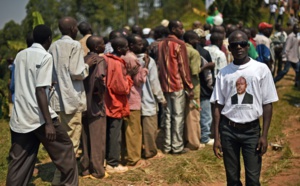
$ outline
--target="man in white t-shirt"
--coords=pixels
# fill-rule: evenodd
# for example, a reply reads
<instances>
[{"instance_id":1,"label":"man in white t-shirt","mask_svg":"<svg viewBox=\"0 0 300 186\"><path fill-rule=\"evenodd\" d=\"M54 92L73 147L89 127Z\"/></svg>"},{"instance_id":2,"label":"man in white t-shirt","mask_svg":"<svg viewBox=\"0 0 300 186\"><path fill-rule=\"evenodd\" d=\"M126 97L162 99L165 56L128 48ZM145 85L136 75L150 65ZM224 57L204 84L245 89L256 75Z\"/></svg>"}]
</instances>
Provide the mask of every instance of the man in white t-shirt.
<instances>
[{"instance_id":1,"label":"man in white t-shirt","mask_svg":"<svg viewBox=\"0 0 300 186\"><path fill-rule=\"evenodd\" d=\"M274 24L276 20L276 14L275 16L277 8L277 7L276 3L272 3L270 6L270 11L269 22L271 25L271 20L273 17L274 20Z\"/></svg>"},{"instance_id":2,"label":"man in white t-shirt","mask_svg":"<svg viewBox=\"0 0 300 186\"><path fill-rule=\"evenodd\" d=\"M72 143L67 133L57 119L57 115L48 104L48 99L47 94L52 82L52 72L53 66L52 57L47 51L52 41L52 33L49 27L43 25L39 25L34 28L33 33L34 42L32 46L18 53L15 60L15 98L14 107L10 123L12 145L9 153L10 159L7 176L6 185L27 185L31 178L36 161L40 143L42 143L49 154L53 162L63 175L59 181L58 185L78 185L78 173L77 164Z\"/></svg>"},{"instance_id":3,"label":"man in white t-shirt","mask_svg":"<svg viewBox=\"0 0 300 186\"><path fill-rule=\"evenodd\" d=\"M279 23L279 19L280 20L280 24L283 25L283 17L285 10L283 3L280 5L280 6L278 14L276 21L276 23Z\"/></svg>"},{"instance_id":4,"label":"man in white t-shirt","mask_svg":"<svg viewBox=\"0 0 300 186\"><path fill-rule=\"evenodd\" d=\"M247 35L240 31L235 31L229 37L229 49L234 57L234 61L222 69L217 76L214 90L210 102L214 104L214 109L213 114L214 118L215 132L214 153L219 159L223 155L227 181L227 185L242 185L240 178L240 152L243 154L246 177L246 185L260 185L259 181L262 161L262 156L267 150L267 137L272 115L272 102L279 101L271 72L265 64L256 61L248 57L248 53L249 47ZM238 104L233 103L232 98L235 94L239 94L247 89L248 93L252 95L252 102L247 100L247 104L242 101ZM262 134L260 131L259 117L263 116Z\"/></svg>"}]
</instances>

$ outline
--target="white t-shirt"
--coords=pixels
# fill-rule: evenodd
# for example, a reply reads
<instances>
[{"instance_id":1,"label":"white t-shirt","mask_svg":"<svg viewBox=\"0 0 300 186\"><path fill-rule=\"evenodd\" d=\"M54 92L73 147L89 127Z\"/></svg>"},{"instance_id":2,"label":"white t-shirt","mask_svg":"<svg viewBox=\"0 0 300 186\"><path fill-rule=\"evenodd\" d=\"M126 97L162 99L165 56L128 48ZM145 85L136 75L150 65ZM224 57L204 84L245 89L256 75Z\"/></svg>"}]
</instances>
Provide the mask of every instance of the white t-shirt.
<instances>
[{"instance_id":1,"label":"white t-shirt","mask_svg":"<svg viewBox=\"0 0 300 186\"><path fill-rule=\"evenodd\" d=\"M271 13L275 13L277 8L278 7L274 4L270 5L270 11Z\"/></svg>"},{"instance_id":2,"label":"white t-shirt","mask_svg":"<svg viewBox=\"0 0 300 186\"><path fill-rule=\"evenodd\" d=\"M281 15L285 12L285 8L283 6L279 8L279 15Z\"/></svg>"},{"instance_id":3,"label":"white t-shirt","mask_svg":"<svg viewBox=\"0 0 300 186\"><path fill-rule=\"evenodd\" d=\"M24 50L18 53L15 60L15 99L13 111L12 116L10 120L10 127L14 132L21 133L28 133L36 129L45 123L43 116L39 108L38 103L36 97L36 87L50 86L52 81L52 77L53 63L52 57L39 43L34 43L31 47ZM57 117L57 114L49 107L49 111L52 119L53 118Z\"/></svg>"},{"instance_id":4,"label":"white t-shirt","mask_svg":"<svg viewBox=\"0 0 300 186\"><path fill-rule=\"evenodd\" d=\"M252 59L248 63L238 66L231 63L220 71L216 78L216 83L210 101L211 103L215 103L216 100L219 105L225 105L221 112L222 115L224 115L231 120L238 123L243 123L252 121L259 118L262 114L263 110L262 106L266 104L278 101L277 93L271 73L269 69L266 65ZM244 104L240 104L236 102L238 98L237 97L236 82L240 77L244 77L247 83L246 92L244 98L247 96L248 101Z\"/></svg>"}]
</instances>

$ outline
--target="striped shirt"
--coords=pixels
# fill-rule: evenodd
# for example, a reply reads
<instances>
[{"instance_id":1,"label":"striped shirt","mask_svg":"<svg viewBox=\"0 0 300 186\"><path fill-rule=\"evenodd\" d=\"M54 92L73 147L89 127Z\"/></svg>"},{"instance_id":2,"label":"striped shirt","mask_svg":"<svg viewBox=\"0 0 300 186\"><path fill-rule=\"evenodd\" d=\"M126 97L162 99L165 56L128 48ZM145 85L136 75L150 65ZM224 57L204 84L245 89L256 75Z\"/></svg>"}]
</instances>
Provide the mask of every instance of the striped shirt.
<instances>
[{"instance_id":1,"label":"striped shirt","mask_svg":"<svg viewBox=\"0 0 300 186\"><path fill-rule=\"evenodd\" d=\"M161 87L163 92L176 92L184 89L189 90L193 90L193 85L191 79L188 60L187 51L186 47L184 42L180 40L174 35L170 35L159 43L158 50L158 64L159 76Z\"/></svg>"}]
</instances>

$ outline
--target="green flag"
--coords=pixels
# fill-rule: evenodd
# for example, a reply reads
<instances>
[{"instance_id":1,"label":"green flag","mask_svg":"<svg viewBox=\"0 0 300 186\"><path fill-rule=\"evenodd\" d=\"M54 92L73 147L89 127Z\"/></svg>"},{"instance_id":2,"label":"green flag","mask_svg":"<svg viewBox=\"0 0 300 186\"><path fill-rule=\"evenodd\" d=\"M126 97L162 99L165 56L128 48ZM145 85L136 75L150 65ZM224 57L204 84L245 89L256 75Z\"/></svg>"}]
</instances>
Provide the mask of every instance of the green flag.
<instances>
[{"instance_id":1,"label":"green flag","mask_svg":"<svg viewBox=\"0 0 300 186\"><path fill-rule=\"evenodd\" d=\"M35 26L42 24L44 24L44 21L41 15L38 11L34 11L32 14L33 18L33 28L35 28Z\"/></svg>"}]
</instances>

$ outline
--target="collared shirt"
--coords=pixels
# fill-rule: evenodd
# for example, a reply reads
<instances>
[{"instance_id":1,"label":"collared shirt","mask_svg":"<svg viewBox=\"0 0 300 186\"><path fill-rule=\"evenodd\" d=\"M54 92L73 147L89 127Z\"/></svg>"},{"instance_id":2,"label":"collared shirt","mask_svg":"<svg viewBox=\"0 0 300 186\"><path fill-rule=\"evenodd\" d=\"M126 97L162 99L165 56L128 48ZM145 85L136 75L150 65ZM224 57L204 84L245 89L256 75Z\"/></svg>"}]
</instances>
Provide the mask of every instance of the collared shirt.
<instances>
[{"instance_id":1,"label":"collared shirt","mask_svg":"<svg viewBox=\"0 0 300 186\"><path fill-rule=\"evenodd\" d=\"M132 67L139 66L139 70L137 74L133 77L133 81L134 83L132 87L131 88L130 95L129 93L128 98L130 110L141 110L141 101L142 87L145 82L146 82L146 78L148 73L148 70L147 69L142 67L137 57L133 52L129 51L128 51L125 56L121 56L122 59L126 62L126 66L129 65Z\"/></svg>"},{"instance_id":2,"label":"collared shirt","mask_svg":"<svg viewBox=\"0 0 300 186\"><path fill-rule=\"evenodd\" d=\"M129 115L130 111L128 101L128 96L130 92L130 90L133 84L133 82L130 76L126 74L126 65L125 61L121 58L112 54L105 54L103 57L105 58L107 65L107 71L106 84L107 90L105 93L105 97L106 115L113 118L121 118Z\"/></svg>"},{"instance_id":3,"label":"collared shirt","mask_svg":"<svg viewBox=\"0 0 300 186\"><path fill-rule=\"evenodd\" d=\"M193 90L193 85L191 79L189 67L187 54L187 50L184 42L180 40L174 35L170 35L159 43L158 50L158 59L159 77L161 85L163 92L176 92L184 89Z\"/></svg>"},{"instance_id":4,"label":"collared shirt","mask_svg":"<svg viewBox=\"0 0 300 186\"><path fill-rule=\"evenodd\" d=\"M86 34L83 38L79 40L80 43L82 47L84 52L84 56L86 56L90 50L87 48L86 42L89 37L93 35L89 34Z\"/></svg>"},{"instance_id":5,"label":"collared shirt","mask_svg":"<svg viewBox=\"0 0 300 186\"><path fill-rule=\"evenodd\" d=\"M196 49L193 48L193 46L187 43L186 44L189 61L189 65L191 77L192 82L194 87L193 89L194 95L194 99L199 99L200 97L200 83L199 74L201 71L201 57L199 53Z\"/></svg>"},{"instance_id":6,"label":"collared shirt","mask_svg":"<svg viewBox=\"0 0 300 186\"><path fill-rule=\"evenodd\" d=\"M162 92L160 83L158 77L158 73L156 64L154 60L150 57L150 61L148 67L148 69L149 73L148 73L146 81L142 88L142 110L141 115L144 116L152 116L157 114L157 102L161 103L165 101L165 98L163 92ZM137 56L142 67L144 67L145 63L144 59L145 54L138 54Z\"/></svg>"},{"instance_id":7,"label":"collared shirt","mask_svg":"<svg viewBox=\"0 0 300 186\"><path fill-rule=\"evenodd\" d=\"M216 76L220 70L226 66L227 66L227 62L226 57L224 53L224 52L221 51L218 46L214 45L209 45L211 46L207 46L203 48L207 50L207 52L208 50L211 56L212 60L212 62L216 63L215 64L214 73Z\"/></svg>"},{"instance_id":8,"label":"collared shirt","mask_svg":"<svg viewBox=\"0 0 300 186\"><path fill-rule=\"evenodd\" d=\"M285 46L283 53L283 60L287 60L287 61L295 63L299 62L299 50L298 52L299 46L299 40L297 39L297 35L293 32L289 34L286 41Z\"/></svg>"},{"instance_id":9,"label":"collared shirt","mask_svg":"<svg viewBox=\"0 0 300 186\"><path fill-rule=\"evenodd\" d=\"M84 88L83 81L88 75L88 65L84 63L83 51L79 42L72 39L71 37L64 35L63 37L52 44L49 50L53 57L54 67L52 79L55 89L50 94L50 104L53 109L58 112L63 111L67 114L73 114L71 113L81 112L86 110L86 96Z\"/></svg>"},{"instance_id":10,"label":"collared shirt","mask_svg":"<svg viewBox=\"0 0 300 186\"><path fill-rule=\"evenodd\" d=\"M40 110L36 97L36 87L47 87L51 85L52 70L53 68L52 57L39 43L34 43L31 47L21 51L17 54L14 65L15 65L15 78L14 82L15 94L15 99L13 112L10 121L10 127L12 131L19 133L28 133L36 129L45 123L45 121L41 111ZM58 116L50 107L48 108L52 119Z\"/></svg>"}]
</instances>

